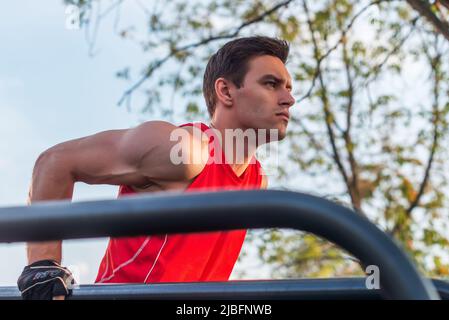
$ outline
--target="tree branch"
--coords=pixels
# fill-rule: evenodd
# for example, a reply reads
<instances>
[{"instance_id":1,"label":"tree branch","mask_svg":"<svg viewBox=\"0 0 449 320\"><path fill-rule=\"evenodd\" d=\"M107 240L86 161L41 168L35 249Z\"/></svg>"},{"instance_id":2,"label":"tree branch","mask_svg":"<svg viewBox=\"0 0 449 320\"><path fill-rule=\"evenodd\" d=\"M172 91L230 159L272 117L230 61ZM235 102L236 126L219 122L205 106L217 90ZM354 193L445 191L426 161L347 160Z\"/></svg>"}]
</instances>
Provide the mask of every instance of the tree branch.
<instances>
[{"instance_id":1,"label":"tree branch","mask_svg":"<svg viewBox=\"0 0 449 320\"><path fill-rule=\"evenodd\" d=\"M355 22L359 17L361 15L369 8L374 5L376 5L385 2L390 2L396 0L377 0L369 3L353 16L349 23L346 27L342 32L338 41L321 56L319 57L313 78L312 79L312 83L307 92L307 93L297 100L296 102L299 103L308 98L311 94L315 86L318 77L321 64L332 52L336 50L341 43L345 40L347 34L350 30Z\"/></svg>"},{"instance_id":2,"label":"tree branch","mask_svg":"<svg viewBox=\"0 0 449 320\"><path fill-rule=\"evenodd\" d=\"M311 132L306 128L304 124L300 119L293 117L292 116L291 121L294 123L298 124L299 126L306 135L310 141L313 146L318 150L323 151L325 155L331 159L333 159L334 158L332 154L331 154L316 140Z\"/></svg>"},{"instance_id":3,"label":"tree branch","mask_svg":"<svg viewBox=\"0 0 449 320\"><path fill-rule=\"evenodd\" d=\"M346 78L348 86L348 101L346 115L346 129L343 133L345 144L348 155L349 162L351 170L351 178L350 182L352 187L351 189L354 208L361 212L362 212L360 195L358 183L358 165L354 155L354 145L351 136L352 117L353 105L354 90L353 81L350 68L350 63L347 50L347 46L346 42L343 42L342 51L343 61L345 66L345 70Z\"/></svg>"},{"instance_id":4,"label":"tree branch","mask_svg":"<svg viewBox=\"0 0 449 320\"><path fill-rule=\"evenodd\" d=\"M406 0L409 5L417 11L423 16L435 27L437 31L441 34L449 41L449 23L440 19L439 17L435 15L431 8L430 4L426 1L420 0ZM443 1L444 6L448 7L447 1Z\"/></svg>"},{"instance_id":5,"label":"tree branch","mask_svg":"<svg viewBox=\"0 0 449 320\"><path fill-rule=\"evenodd\" d=\"M101 12L101 2L98 2L97 6L98 10L97 10L95 19L93 20L92 15L92 1L85 2L84 6L89 7L89 18L84 22L86 26L85 31L85 37L88 47L88 53L91 58L95 55L94 49L101 20L105 18L111 11L117 8L117 15L115 19L114 26L114 31L117 28L120 6L124 0L118 0L113 3L103 12ZM93 27L91 36L89 32L91 26ZM91 25L91 20L94 21L94 25Z\"/></svg>"},{"instance_id":6,"label":"tree branch","mask_svg":"<svg viewBox=\"0 0 449 320\"><path fill-rule=\"evenodd\" d=\"M438 146L440 117L439 106L439 99L440 79L439 70L441 62L441 55L439 54L434 58L429 57L433 72L434 80L434 88L433 92L434 96L433 115L432 121L434 125L433 135L433 139L430 154L427 163L423 179L419 188L418 193L414 200L406 211L407 214L410 215L413 209L418 206L420 200L424 192L424 190L428 182L435 154Z\"/></svg>"},{"instance_id":7,"label":"tree branch","mask_svg":"<svg viewBox=\"0 0 449 320\"><path fill-rule=\"evenodd\" d=\"M198 42L186 45L182 47L176 48L171 49L171 51L168 55L161 59L156 61L152 66L150 66L143 76L134 84L128 89L124 93L120 99L118 103L119 107L126 99L129 102L130 97L134 91L138 88L152 75L154 71L162 66L166 62L170 59L177 54L182 53L201 46L218 40L229 39L236 37L245 28L253 24L261 21L271 14L283 7L287 7L293 0L286 0L274 6L270 9L264 12L258 16L250 20L243 23L239 26L232 32L224 35L216 36L212 36L204 39Z\"/></svg>"},{"instance_id":8,"label":"tree branch","mask_svg":"<svg viewBox=\"0 0 449 320\"><path fill-rule=\"evenodd\" d=\"M366 87L368 84L376 79L379 72L388 61L393 54L397 53L399 49L403 47L405 43L410 37L416 28L416 22L419 20L420 16L418 16L411 20L412 27L406 35L395 45L391 51L387 53L387 54L381 62L373 67L373 76L369 78L364 82L363 87Z\"/></svg>"},{"instance_id":9,"label":"tree branch","mask_svg":"<svg viewBox=\"0 0 449 320\"><path fill-rule=\"evenodd\" d=\"M434 96L433 111L433 117L432 121L433 125L433 137L429 155L424 173L424 175L419 188L419 191L410 205L406 210L406 214L409 218L413 210L418 206L428 182L430 178L430 172L434 161L434 157L438 147L439 139L439 125L441 120L440 117L439 105L440 85L440 79L439 68L440 68L442 53L437 53L436 57L431 57L427 50L424 51L430 63L433 76L433 92ZM402 228L402 226L396 223L392 230L391 234L395 234L399 232ZM437 40L438 35L435 35L435 39ZM424 46L426 49L427 47L425 44Z\"/></svg>"},{"instance_id":10,"label":"tree branch","mask_svg":"<svg viewBox=\"0 0 449 320\"><path fill-rule=\"evenodd\" d=\"M336 142L335 135L334 131L332 127L333 120L333 115L330 109L329 104L328 98L326 93L326 89L319 64L319 60L317 63L318 79L322 88L321 93L321 99L323 103L323 110L325 114L325 122L327 130L330 143L332 147L333 157L336 163L340 173L346 186L352 202L354 205L353 195L351 191L351 187L347 173L342 163L341 158L336 146ZM310 16L310 14L306 0L303 0L303 7L307 18L307 22L311 36L314 49L314 53L316 58L318 58L318 46L317 41L314 35L314 31Z\"/></svg>"}]
</instances>

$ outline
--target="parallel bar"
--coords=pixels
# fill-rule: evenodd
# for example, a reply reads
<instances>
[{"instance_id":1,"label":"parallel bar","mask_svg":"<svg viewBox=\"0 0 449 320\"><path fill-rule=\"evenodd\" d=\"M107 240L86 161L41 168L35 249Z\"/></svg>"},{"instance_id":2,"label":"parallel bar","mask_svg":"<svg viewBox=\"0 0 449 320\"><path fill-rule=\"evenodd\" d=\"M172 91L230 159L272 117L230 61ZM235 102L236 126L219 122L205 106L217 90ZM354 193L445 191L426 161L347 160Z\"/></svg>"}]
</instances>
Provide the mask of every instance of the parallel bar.
<instances>
[{"instance_id":1,"label":"parallel bar","mask_svg":"<svg viewBox=\"0 0 449 320\"><path fill-rule=\"evenodd\" d=\"M317 300L340 299L381 299L381 292L377 290L368 290L365 286L365 278L330 278L328 279L314 279L254 280L205 283L171 283L147 285L143 284L109 285L82 285L73 291L73 295L68 299L75 300L91 300L98 299L107 300L112 299L116 300L135 299L166 300L273 300ZM0 300L21 300L20 294L17 287L0 287ZM449 283L439 280L432 280L442 299L449 300Z\"/></svg>"},{"instance_id":2,"label":"parallel bar","mask_svg":"<svg viewBox=\"0 0 449 320\"><path fill-rule=\"evenodd\" d=\"M409 299L417 299L438 298L435 288L426 280L421 277L408 258L391 239L365 218L344 207L323 199L306 194L283 191L264 190L266 191L244 191L159 195L92 202L76 203L72 204L65 202L38 204L27 207L0 208L0 242L29 241L109 236L122 236L223 230L253 228L292 228L313 233L337 244L358 258L366 265L377 265L380 270L381 283L392 298Z\"/></svg>"},{"instance_id":3,"label":"parallel bar","mask_svg":"<svg viewBox=\"0 0 449 320\"><path fill-rule=\"evenodd\" d=\"M364 285L364 279L293 279L291 280L249 281L240 281L197 283L171 283L147 285L143 284L109 285L83 285L75 289L70 299L76 300L97 299L122 299L187 300L216 300L255 299L260 300L267 299L271 300L308 299L342 299L346 298L361 299L380 299L380 290L367 290ZM16 287L7 287L0 290L0 299L20 299L20 293Z\"/></svg>"}]
</instances>

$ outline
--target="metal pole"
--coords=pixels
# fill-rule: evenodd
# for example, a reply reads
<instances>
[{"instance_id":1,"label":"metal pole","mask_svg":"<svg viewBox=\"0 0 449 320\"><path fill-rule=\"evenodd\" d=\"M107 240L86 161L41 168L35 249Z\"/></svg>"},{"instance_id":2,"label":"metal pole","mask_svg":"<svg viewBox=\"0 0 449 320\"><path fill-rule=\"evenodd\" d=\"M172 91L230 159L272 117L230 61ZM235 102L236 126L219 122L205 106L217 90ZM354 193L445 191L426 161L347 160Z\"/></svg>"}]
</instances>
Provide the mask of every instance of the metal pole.
<instances>
[{"instance_id":1,"label":"metal pole","mask_svg":"<svg viewBox=\"0 0 449 320\"><path fill-rule=\"evenodd\" d=\"M380 270L381 283L391 296L403 299L415 299L438 298L436 291L427 279L422 278L406 256L392 240L367 219L347 208L317 197L301 193L268 190L260 191L253 190L208 193L170 194L122 198L123 199L79 203L57 202L35 204L27 207L0 208L0 242L34 241L109 236L123 236L223 230L250 228L291 228L311 232L337 244L358 258L366 265L377 265Z\"/></svg>"}]
</instances>

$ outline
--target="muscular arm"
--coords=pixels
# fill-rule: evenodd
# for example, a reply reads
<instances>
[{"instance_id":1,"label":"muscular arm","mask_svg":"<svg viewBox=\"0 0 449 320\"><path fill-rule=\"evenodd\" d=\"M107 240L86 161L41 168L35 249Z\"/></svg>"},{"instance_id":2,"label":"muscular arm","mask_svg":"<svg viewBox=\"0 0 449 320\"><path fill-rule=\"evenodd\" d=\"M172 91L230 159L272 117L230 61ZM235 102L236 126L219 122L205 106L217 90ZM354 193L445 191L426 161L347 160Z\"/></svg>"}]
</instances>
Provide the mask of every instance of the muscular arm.
<instances>
[{"instance_id":1,"label":"muscular arm","mask_svg":"<svg viewBox=\"0 0 449 320\"><path fill-rule=\"evenodd\" d=\"M138 186L157 181L181 181L193 179L204 168L204 161L199 161L197 156L194 160L194 155L207 153L207 140L201 140L202 136L193 134L193 128L179 128L169 123L158 121L150 121L132 129L106 131L90 136L61 143L47 150L40 155L34 167L29 195L29 203L45 200L71 199L75 182L84 182L90 184L132 185ZM29 263L45 259L61 261L61 241L28 243L27 251ZM188 159L187 163L175 164L171 162L170 155L173 147L183 145L184 156ZM175 141L171 141L170 136L173 135L185 138Z\"/></svg>"}]
</instances>

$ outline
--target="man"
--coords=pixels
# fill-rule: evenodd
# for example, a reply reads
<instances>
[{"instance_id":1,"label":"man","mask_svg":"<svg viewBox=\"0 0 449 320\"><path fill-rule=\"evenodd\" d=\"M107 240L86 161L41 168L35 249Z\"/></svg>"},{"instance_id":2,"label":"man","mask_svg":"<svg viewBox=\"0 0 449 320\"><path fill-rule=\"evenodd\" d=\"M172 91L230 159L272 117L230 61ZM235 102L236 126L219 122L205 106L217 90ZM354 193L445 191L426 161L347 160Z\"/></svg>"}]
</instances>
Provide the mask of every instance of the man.
<instances>
[{"instance_id":1,"label":"man","mask_svg":"<svg viewBox=\"0 0 449 320\"><path fill-rule=\"evenodd\" d=\"M187 124L179 127L163 121L149 121L129 130L112 130L59 144L42 153L35 164L29 196L30 204L42 200L71 199L75 182L120 185L119 196L131 194L173 190L189 192L200 190L219 190L265 188L267 183L259 163L254 157L257 147L268 141L284 139L289 118L289 108L295 103L291 93L291 78L285 66L289 49L286 41L265 37L249 37L230 41L210 58L204 75L203 92L211 119L210 126ZM99 269L96 283L119 283L128 282L141 283L195 281L222 281L227 280L237 259L245 237L245 230L191 234L147 236L111 239ZM70 272L61 265L61 241L27 243L28 263L18 281L24 299L50 299L69 295ZM240 136L240 149L229 137L233 129L242 132L255 132L253 140ZM173 150L182 150L182 161L174 161L178 153ZM277 136L268 135L268 131L275 132ZM172 138L182 136L181 141Z\"/></svg>"}]
</instances>

